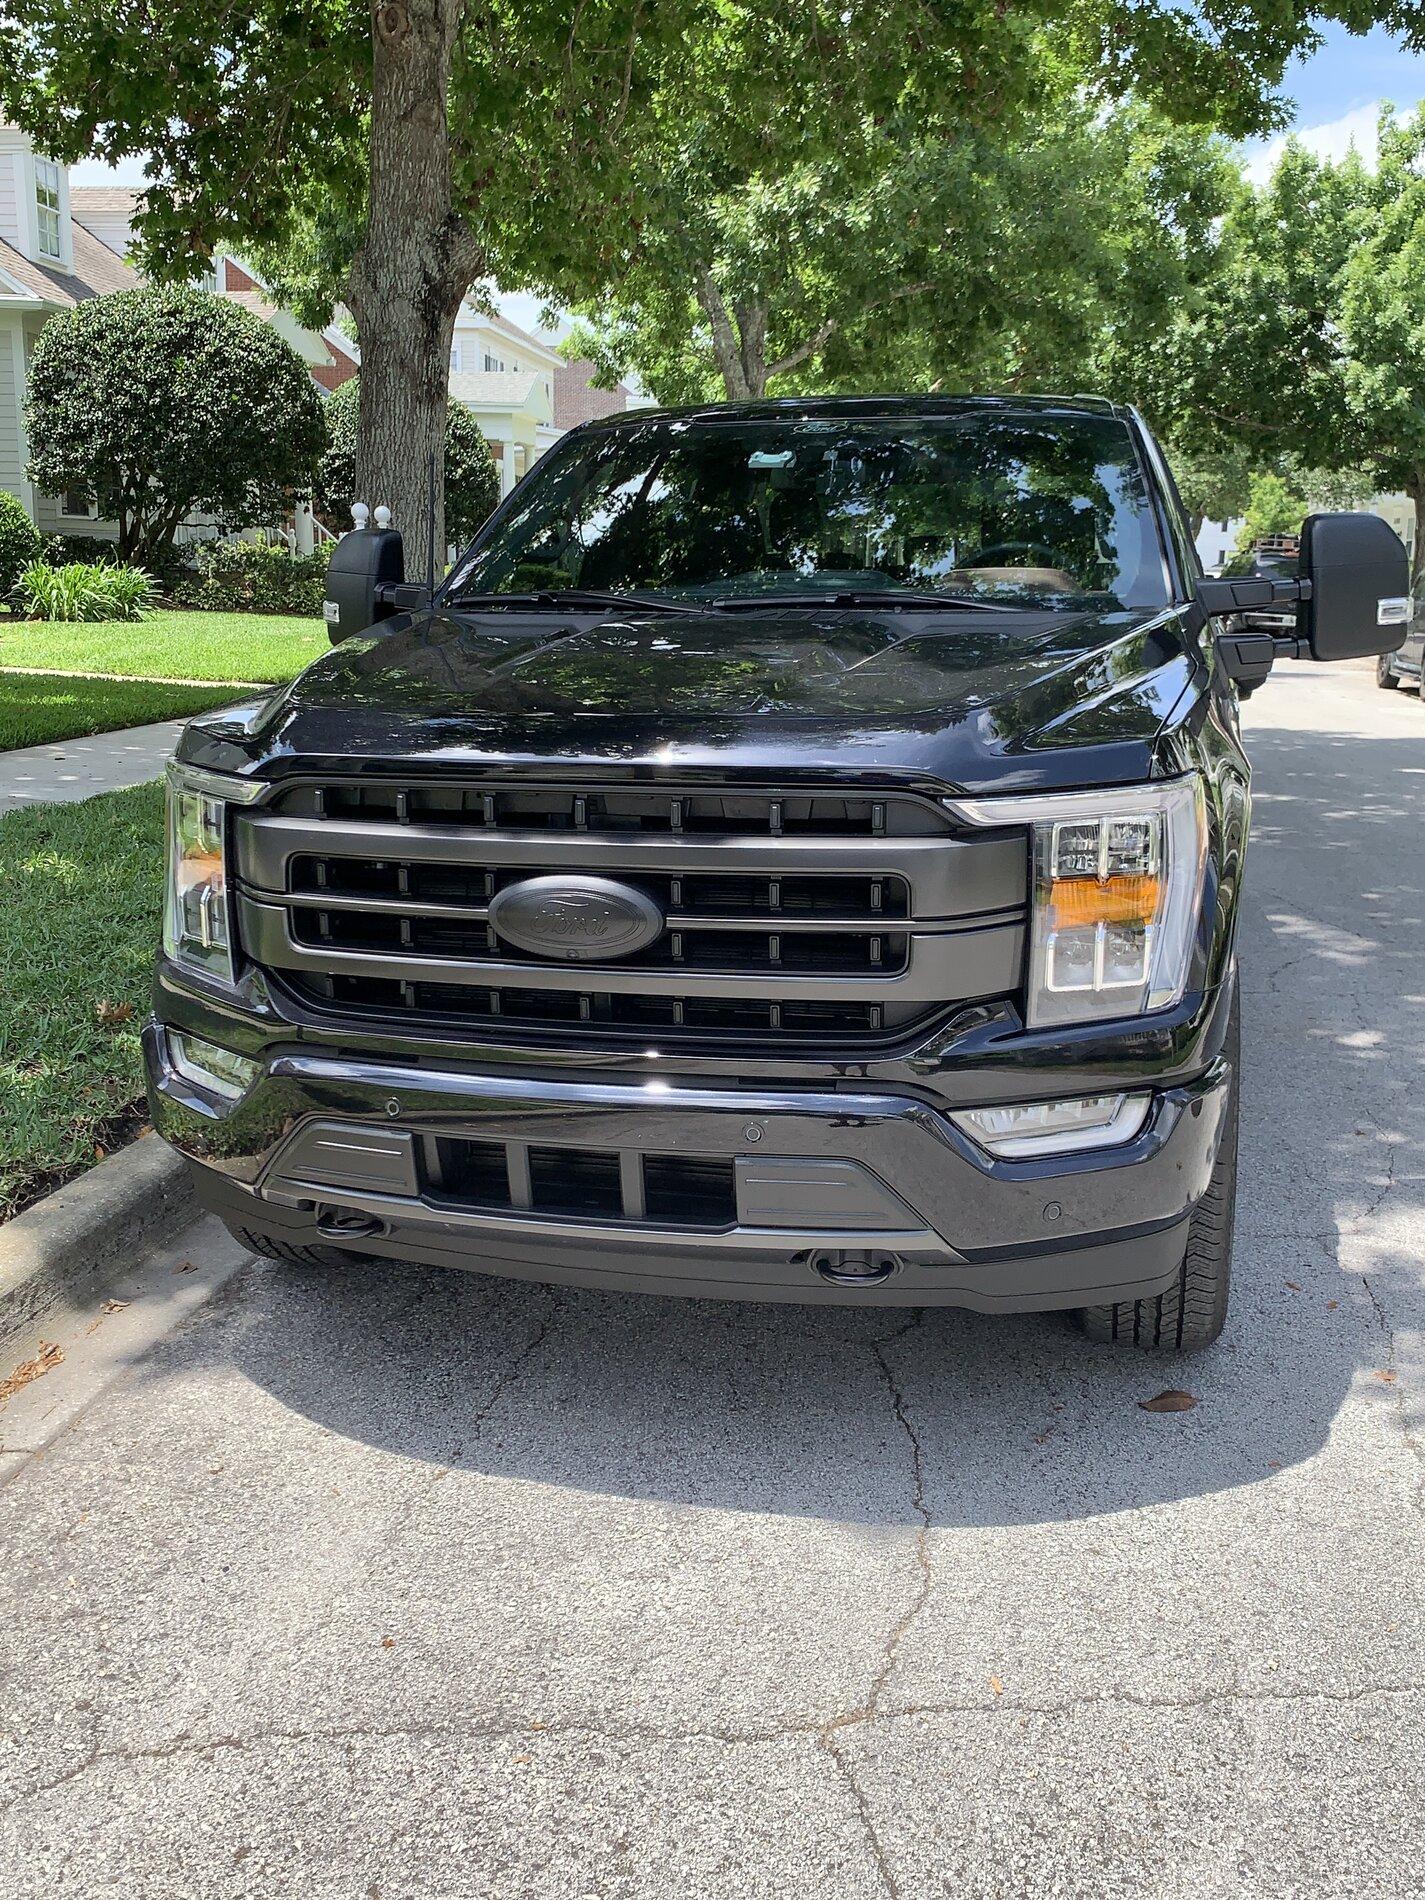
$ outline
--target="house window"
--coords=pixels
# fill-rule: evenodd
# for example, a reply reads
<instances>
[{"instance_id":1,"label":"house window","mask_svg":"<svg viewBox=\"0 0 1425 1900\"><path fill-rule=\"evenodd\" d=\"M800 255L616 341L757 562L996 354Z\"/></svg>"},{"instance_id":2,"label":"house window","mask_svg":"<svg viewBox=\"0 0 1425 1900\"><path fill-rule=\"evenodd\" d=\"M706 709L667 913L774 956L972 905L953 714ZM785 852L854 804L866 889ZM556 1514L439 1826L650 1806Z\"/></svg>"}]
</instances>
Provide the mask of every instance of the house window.
<instances>
[{"instance_id":1,"label":"house window","mask_svg":"<svg viewBox=\"0 0 1425 1900\"><path fill-rule=\"evenodd\" d=\"M60 174L57 164L42 158L35 158L37 242L40 255L58 260L61 255L60 230Z\"/></svg>"},{"instance_id":2,"label":"house window","mask_svg":"<svg viewBox=\"0 0 1425 1900\"><path fill-rule=\"evenodd\" d=\"M505 367L503 360L497 359L493 354L486 352L484 356L484 368L486 372L503 372Z\"/></svg>"},{"instance_id":3,"label":"house window","mask_svg":"<svg viewBox=\"0 0 1425 1900\"><path fill-rule=\"evenodd\" d=\"M71 490L65 492L61 498L61 512L64 517L74 518L93 519L97 516L96 504L81 492Z\"/></svg>"},{"instance_id":4,"label":"house window","mask_svg":"<svg viewBox=\"0 0 1425 1900\"><path fill-rule=\"evenodd\" d=\"M460 344L452 345L450 356L450 369L452 373L459 373L462 365L462 354Z\"/></svg>"}]
</instances>

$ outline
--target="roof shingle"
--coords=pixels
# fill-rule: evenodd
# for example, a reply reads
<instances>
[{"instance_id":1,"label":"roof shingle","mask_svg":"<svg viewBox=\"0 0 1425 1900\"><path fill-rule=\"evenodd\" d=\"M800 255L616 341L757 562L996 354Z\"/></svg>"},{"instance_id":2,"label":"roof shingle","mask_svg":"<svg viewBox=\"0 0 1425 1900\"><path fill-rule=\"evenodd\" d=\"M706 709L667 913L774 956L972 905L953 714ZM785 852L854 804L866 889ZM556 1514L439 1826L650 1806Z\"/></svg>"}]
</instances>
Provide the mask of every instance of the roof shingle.
<instances>
[{"instance_id":1,"label":"roof shingle","mask_svg":"<svg viewBox=\"0 0 1425 1900\"><path fill-rule=\"evenodd\" d=\"M54 266L34 262L0 239L0 269L20 286L23 294L61 308L70 308L95 296L135 288L140 281L124 262L81 224L72 221L73 269L67 273ZM0 289L0 302L6 294Z\"/></svg>"}]
</instances>

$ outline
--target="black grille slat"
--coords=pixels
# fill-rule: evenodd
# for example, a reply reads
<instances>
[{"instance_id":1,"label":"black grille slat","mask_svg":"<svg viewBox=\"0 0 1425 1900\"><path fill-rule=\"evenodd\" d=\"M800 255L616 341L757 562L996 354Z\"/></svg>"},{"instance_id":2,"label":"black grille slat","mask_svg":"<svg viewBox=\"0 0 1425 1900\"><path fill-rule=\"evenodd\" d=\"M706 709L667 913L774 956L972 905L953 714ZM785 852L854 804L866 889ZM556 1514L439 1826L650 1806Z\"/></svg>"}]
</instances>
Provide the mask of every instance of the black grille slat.
<instances>
[{"instance_id":1,"label":"black grille slat","mask_svg":"<svg viewBox=\"0 0 1425 1900\"><path fill-rule=\"evenodd\" d=\"M743 1039L749 1034L774 1033L779 1041L848 1042L930 1021L940 1013L863 1001L840 1003L593 993L597 1022L612 1035L641 1035L666 1030L694 1032L698 1040ZM580 993L566 991L498 990L404 980L286 973L284 980L300 1000L316 1008L374 1019L398 1012L415 1026L472 1028L498 1019L501 1029L558 1032L580 1023Z\"/></svg>"},{"instance_id":2,"label":"black grille slat","mask_svg":"<svg viewBox=\"0 0 1425 1900\"><path fill-rule=\"evenodd\" d=\"M947 821L928 801L906 796L894 800L820 792L689 791L677 794L636 787L527 788L511 786L488 792L441 784L361 782L293 787L273 807L286 815L362 822L464 825L475 824L512 831L614 831L780 836L792 834L873 838L930 834L947 829Z\"/></svg>"},{"instance_id":3,"label":"black grille slat","mask_svg":"<svg viewBox=\"0 0 1425 1900\"><path fill-rule=\"evenodd\" d=\"M647 949L619 960L619 971L684 969L712 974L764 972L891 975L907 967L908 938L843 928L833 931L766 932L691 928L670 930ZM471 962L528 963L532 971L540 968L543 960L508 945L483 921L387 909L324 907L317 909L300 908L292 911L292 935L297 944L391 955L458 959Z\"/></svg>"}]
</instances>

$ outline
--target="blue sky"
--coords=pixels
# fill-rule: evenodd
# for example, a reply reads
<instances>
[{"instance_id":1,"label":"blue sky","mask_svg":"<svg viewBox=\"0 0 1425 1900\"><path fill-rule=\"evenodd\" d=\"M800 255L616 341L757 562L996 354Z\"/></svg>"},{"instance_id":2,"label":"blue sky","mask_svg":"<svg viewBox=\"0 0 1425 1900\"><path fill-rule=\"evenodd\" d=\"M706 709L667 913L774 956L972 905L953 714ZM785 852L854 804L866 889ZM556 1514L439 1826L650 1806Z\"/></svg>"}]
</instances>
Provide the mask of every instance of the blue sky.
<instances>
[{"instance_id":1,"label":"blue sky","mask_svg":"<svg viewBox=\"0 0 1425 1900\"><path fill-rule=\"evenodd\" d=\"M1283 90L1295 107L1294 131L1322 155L1340 156L1352 141L1368 156L1374 152L1374 122L1382 99L1406 110L1425 99L1425 54L1409 54L1381 28L1357 38L1336 25L1325 30L1322 47L1310 57L1293 61L1284 76ZM84 162L71 169L76 183L142 183L142 161L133 160L116 171L95 162ZM527 327L535 327L539 306L537 300L516 294L498 300L511 318ZM1257 176L1268 170L1282 141L1258 142L1248 148L1249 167Z\"/></svg>"},{"instance_id":2,"label":"blue sky","mask_svg":"<svg viewBox=\"0 0 1425 1900\"><path fill-rule=\"evenodd\" d=\"M1336 25L1325 30L1322 47L1308 58L1293 60L1283 77L1282 90L1295 106L1294 132L1320 154L1340 157L1352 141L1367 155L1373 153L1375 122L1381 100L1389 101L1403 110L1414 107L1425 95L1425 55L1406 52L1394 38L1379 28L1357 38ZM1249 146L1249 167L1257 175L1268 169L1281 141Z\"/></svg>"}]
</instances>

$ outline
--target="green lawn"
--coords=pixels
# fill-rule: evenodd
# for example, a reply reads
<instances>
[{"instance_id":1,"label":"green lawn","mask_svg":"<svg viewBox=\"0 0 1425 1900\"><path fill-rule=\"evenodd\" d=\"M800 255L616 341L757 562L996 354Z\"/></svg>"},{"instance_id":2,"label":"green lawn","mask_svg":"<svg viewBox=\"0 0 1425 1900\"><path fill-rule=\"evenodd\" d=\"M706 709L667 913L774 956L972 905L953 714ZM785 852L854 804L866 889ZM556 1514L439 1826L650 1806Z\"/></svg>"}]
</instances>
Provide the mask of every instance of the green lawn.
<instances>
[{"instance_id":1,"label":"green lawn","mask_svg":"<svg viewBox=\"0 0 1425 1900\"><path fill-rule=\"evenodd\" d=\"M143 1092L139 1038L159 931L164 838L162 786L151 784L70 805L44 805L0 818L0 1108L0 1219L43 1188L93 1163L96 1144L137 1107Z\"/></svg>"},{"instance_id":2,"label":"green lawn","mask_svg":"<svg viewBox=\"0 0 1425 1900\"><path fill-rule=\"evenodd\" d=\"M138 679L85 679L53 675L0 673L0 752L72 739L186 716L232 703L243 696L241 688L169 686Z\"/></svg>"},{"instance_id":3,"label":"green lawn","mask_svg":"<svg viewBox=\"0 0 1425 1900\"><path fill-rule=\"evenodd\" d=\"M277 684L287 681L320 654L331 649L322 620L250 614L161 609L134 623L75 624L0 620L0 665L152 678Z\"/></svg>"}]
</instances>

